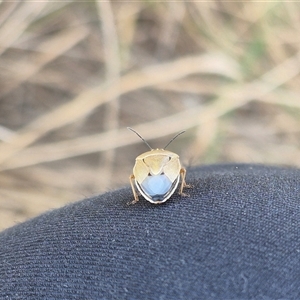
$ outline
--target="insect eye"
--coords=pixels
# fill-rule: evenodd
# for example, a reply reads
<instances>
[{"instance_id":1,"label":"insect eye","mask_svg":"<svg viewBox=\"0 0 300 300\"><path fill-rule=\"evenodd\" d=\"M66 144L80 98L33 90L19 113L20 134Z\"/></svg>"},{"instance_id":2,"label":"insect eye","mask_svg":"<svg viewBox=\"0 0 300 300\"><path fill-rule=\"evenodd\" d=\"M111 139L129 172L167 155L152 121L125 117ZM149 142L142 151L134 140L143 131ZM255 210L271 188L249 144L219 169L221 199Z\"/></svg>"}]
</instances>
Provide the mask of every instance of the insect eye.
<instances>
[{"instance_id":1,"label":"insect eye","mask_svg":"<svg viewBox=\"0 0 300 300\"><path fill-rule=\"evenodd\" d=\"M171 158L169 155L169 160L170 162Z\"/></svg>"},{"instance_id":2,"label":"insect eye","mask_svg":"<svg viewBox=\"0 0 300 300\"><path fill-rule=\"evenodd\" d=\"M152 176L152 174L150 173L148 173L148 176Z\"/></svg>"}]
</instances>

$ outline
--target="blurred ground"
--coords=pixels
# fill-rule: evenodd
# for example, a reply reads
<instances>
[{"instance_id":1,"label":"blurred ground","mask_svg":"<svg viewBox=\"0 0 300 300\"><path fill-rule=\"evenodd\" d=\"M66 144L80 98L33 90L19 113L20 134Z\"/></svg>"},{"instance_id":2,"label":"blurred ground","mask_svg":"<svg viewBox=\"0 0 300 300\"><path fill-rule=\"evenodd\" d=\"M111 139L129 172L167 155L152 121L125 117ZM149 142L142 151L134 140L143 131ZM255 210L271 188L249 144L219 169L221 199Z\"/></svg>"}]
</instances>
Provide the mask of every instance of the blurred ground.
<instances>
[{"instance_id":1,"label":"blurred ground","mask_svg":"<svg viewBox=\"0 0 300 300\"><path fill-rule=\"evenodd\" d=\"M177 2L160 1L114 2L93 1L89 2L59 2L1 1L0 6L0 189L0 229L10 226L42 212L96 194L127 185L136 156L148 149L133 133L126 130L127 125L133 127L155 148L164 146L174 134L182 130L188 131L170 145L169 149L179 154L185 165L191 165L224 162L246 162L300 166L300 109L300 4L296 2Z\"/></svg>"}]
</instances>

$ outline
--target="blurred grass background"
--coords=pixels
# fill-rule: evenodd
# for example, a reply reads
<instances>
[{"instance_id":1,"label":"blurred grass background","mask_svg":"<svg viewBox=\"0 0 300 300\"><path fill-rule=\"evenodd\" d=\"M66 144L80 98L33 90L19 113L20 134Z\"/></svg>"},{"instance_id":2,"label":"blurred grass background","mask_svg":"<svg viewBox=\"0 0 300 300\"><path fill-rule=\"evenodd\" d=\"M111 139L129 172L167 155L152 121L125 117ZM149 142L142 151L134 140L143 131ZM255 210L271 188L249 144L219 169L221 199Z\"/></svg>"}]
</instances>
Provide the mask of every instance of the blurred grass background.
<instances>
[{"instance_id":1,"label":"blurred grass background","mask_svg":"<svg viewBox=\"0 0 300 300\"><path fill-rule=\"evenodd\" d=\"M126 130L127 125L133 127L155 148L164 146L174 134L182 130L188 130L170 145L169 149L179 154L185 166L224 162L243 162L300 166L300 51L300 3L283 1L247 2L208 1L204 2L167 1L105 2L96 0L79 2L25 1L0 1L0 77L0 230L52 208L126 185L136 156L148 149L133 133Z\"/></svg>"}]
</instances>

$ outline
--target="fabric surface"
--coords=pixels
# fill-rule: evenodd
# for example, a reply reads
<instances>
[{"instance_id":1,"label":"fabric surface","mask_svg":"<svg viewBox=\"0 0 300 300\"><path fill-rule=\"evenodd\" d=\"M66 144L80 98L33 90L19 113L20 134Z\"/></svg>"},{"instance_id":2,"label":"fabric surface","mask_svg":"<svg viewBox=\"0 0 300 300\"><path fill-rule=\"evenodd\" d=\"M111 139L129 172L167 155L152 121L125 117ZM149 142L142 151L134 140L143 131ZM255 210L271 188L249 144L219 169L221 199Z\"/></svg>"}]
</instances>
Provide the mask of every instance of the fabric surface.
<instances>
[{"instance_id":1,"label":"fabric surface","mask_svg":"<svg viewBox=\"0 0 300 300\"><path fill-rule=\"evenodd\" d=\"M134 199L129 187L84 200L44 214L0 233L0 299L78 299L82 300L105 299L167 299L300 299L300 170L294 169L253 165L216 165L199 167L188 171L187 182L194 186L187 191L191 196L183 199L175 193L165 204L153 205L140 197L138 204L127 206L127 202Z\"/></svg>"}]
</instances>

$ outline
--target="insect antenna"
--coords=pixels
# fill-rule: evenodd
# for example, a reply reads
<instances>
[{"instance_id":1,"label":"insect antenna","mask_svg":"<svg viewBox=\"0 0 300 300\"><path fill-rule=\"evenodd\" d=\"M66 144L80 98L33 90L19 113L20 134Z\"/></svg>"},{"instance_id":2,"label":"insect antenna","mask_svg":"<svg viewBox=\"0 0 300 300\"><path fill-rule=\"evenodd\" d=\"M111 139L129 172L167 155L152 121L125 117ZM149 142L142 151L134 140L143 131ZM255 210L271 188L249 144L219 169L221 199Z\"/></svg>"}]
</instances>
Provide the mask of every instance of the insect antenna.
<instances>
[{"instance_id":1,"label":"insect antenna","mask_svg":"<svg viewBox=\"0 0 300 300\"><path fill-rule=\"evenodd\" d=\"M142 141L151 149L149 150L153 150L153 149L143 137L137 132L133 129L129 127L127 127L127 129L133 132L138 136L139 136Z\"/></svg>"},{"instance_id":2,"label":"insect antenna","mask_svg":"<svg viewBox=\"0 0 300 300\"><path fill-rule=\"evenodd\" d=\"M168 143L163 149L165 149L170 145L172 141L176 139L179 135L183 134L185 131L181 131L183 132L180 132L171 139Z\"/></svg>"}]
</instances>

